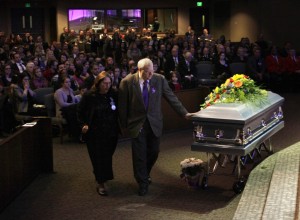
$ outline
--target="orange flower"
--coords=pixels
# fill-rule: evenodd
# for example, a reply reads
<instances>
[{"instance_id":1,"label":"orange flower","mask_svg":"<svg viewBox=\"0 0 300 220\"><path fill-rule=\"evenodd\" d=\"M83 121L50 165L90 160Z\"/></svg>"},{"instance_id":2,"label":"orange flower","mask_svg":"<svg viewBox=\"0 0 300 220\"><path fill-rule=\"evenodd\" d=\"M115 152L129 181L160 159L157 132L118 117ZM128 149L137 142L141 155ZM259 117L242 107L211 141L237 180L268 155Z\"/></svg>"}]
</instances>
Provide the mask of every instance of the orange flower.
<instances>
[{"instance_id":1,"label":"orange flower","mask_svg":"<svg viewBox=\"0 0 300 220\"><path fill-rule=\"evenodd\" d=\"M241 87L243 85L242 81L238 80L234 82L234 86L237 88Z\"/></svg>"},{"instance_id":2,"label":"orange flower","mask_svg":"<svg viewBox=\"0 0 300 220\"><path fill-rule=\"evenodd\" d=\"M231 78L230 77L230 82L234 82L235 81Z\"/></svg>"}]
</instances>

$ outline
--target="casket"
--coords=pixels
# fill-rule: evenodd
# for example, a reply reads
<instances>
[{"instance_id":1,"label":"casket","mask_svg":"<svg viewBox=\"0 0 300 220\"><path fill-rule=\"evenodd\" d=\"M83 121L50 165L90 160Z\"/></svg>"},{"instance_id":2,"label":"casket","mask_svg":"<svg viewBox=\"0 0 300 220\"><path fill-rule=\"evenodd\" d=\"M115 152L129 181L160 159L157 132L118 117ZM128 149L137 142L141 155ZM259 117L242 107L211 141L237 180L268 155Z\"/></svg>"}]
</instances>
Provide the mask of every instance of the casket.
<instances>
[{"instance_id":1,"label":"casket","mask_svg":"<svg viewBox=\"0 0 300 220\"><path fill-rule=\"evenodd\" d=\"M192 145L192 150L208 152L216 152L228 154L233 154L243 156L247 154L256 147L284 127L282 106L285 99L279 95L272 92L268 92L267 99L259 105L238 103L220 103L212 105L196 113L191 119L194 125L194 142Z\"/></svg>"}]
</instances>

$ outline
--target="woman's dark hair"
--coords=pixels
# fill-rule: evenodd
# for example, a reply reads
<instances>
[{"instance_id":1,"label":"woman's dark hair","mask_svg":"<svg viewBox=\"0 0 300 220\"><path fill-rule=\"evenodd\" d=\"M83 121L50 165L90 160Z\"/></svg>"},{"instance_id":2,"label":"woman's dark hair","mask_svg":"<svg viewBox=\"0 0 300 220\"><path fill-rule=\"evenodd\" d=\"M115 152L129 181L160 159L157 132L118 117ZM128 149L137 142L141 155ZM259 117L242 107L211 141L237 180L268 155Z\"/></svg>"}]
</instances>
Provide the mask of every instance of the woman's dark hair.
<instances>
[{"instance_id":1,"label":"woman's dark hair","mask_svg":"<svg viewBox=\"0 0 300 220\"><path fill-rule=\"evenodd\" d=\"M83 65L75 65L75 74L78 78L83 72Z\"/></svg>"},{"instance_id":2,"label":"woman's dark hair","mask_svg":"<svg viewBox=\"0 0 300 220\"><path fill-rule=\"evenodd\" d=\"M223 53L226 57L226 53L222 51L222 53L221 51L218 55L218 59L220 59L220 58Z\"/></svg>"},{"instance_id":3,"label":"woman's dark hair","mask_svg":"<svg viewBox=\"0 0 300 220\"><path fill-rule=\"evenodd\" d=\"M66 75L62 75L58 77L58 82L60 82L60 84L62 87L66 79L70 79L71 78Z\"/></svg>"}]
</instances>

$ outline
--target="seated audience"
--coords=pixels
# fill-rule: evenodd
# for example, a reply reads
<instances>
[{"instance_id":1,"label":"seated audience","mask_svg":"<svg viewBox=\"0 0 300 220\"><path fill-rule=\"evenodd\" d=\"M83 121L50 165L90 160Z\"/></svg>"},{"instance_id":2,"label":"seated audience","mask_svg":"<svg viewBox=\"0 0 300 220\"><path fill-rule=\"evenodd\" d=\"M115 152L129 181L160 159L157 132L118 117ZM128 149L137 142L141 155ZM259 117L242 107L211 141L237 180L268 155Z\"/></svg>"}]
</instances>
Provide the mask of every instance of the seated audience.
<instances>
[{"instance_id":1,"label":"seated audience","mask_svg":"<svg viewBox=\"0 0 300 220\"><path fill-rule=\"evenodd\" d=\"M180 78L179 74L175 71L172 71L171 74L171 80L169 81L169 85L173 92L174 91L180 91L182 88L182 86L179 79Z\"/></svg>"},{"instance_id":2,"label":"seated audience","mask_svg":"<svg viewBox=\"0 0 300 220\"><path fill-rule=\"evenodd\" d=\"M1 77L1 82L4 87L6 87L10 86L12 79L12 73L11 66L9 64L5 64L4 67L4 72Z\"/></svg>"},{"instance_id":3,"label":"seated audience","mask_svg":"<svg viewBox=\"0 0 300 220\"><path fill-rule=\"evenodd\" d=\"M87 88L83 85L79 87L79 93L76 95L75 96L76 101L74 102L79 103L80 102L83 95L87 92Z\"/></svg>"},{"instance_id":4,"label":"seated audience","mask_svg":"<svg viewBox=\"0 0 300 220\"><path fill-rule=\"evenodd\" d=\"M236 53L234 54L232 59L232 63L246 63L247 61L247 57L245 53L245 49L243 47L239 46L237 49Z\"/></svg>"},{"instance_id":5,"label":"seated audience","mask_svg":"<svg viewBox=\"0 0 300 220\"><path fill-rule=\"evenodd\" d=\"M212 36L208 33L208 29L204 28L203 31L203 33L200 37L201 40L204 41L208 41L212 39Z\"/></svg>"},{"instance_id":6,"label":"seated audience","mask_svg":"<svg viewBox=\"0 0 300 220\"><path fill-rule=\"evenodd\" d=\"M47 80L42 74L41 69L39 67L35 67L33 71L33 79L31 81L33 90L34 89L45 88L49 86L49 82Z\"/></svg>"},{"instance_id":7,"label":"seated audience","mask_svg":"<svg viewBox=\"0 0 300 220\"><path fill-rule=\"evenodd\" d=\"M167 55L166 61L164 67L164 72L166 79L170 80L170 72L173 71L177 70L179 62L183 60L182 56L180 55L177 47L174 47L171 49L171 53L168 57Z\"/></svg>"},{"instance_id":8,"label":"seated audience","mask_svg":"<svg viewBox=\"0 0 300 220\"><path fill-rule=\"evenodd\" d=\"M63 108L67 107L76 103L76 101L73 90L71 88L71 81L69 77L65 76L63 76L61 80L61 87L55 91L54 97L56 105L56 117L63 117L61 112Z\"/></svg>"},{"instance_id":9,"label":"seated audience","mask_svg":"<svg viewBox=\"0 0 300 220\"><path fill-rule=\"evenodd\" d=\"M31 88L30 85L30 81L29 77L25 74L20 74L18 78L19 80L18 84L14 86L14 92L13 96L15 101L17 112L17 113L25 115L29 115L33 116L35 115L35 111L33 107L34 103L35 93Z\"/></svg>"},{"instance_id":10,"label":"seated audience","mask_svg":"<svg viewBox=\"0 0 300 220\"><path fill-rule=\"evenodd\" d=\"M254 53L253 56L250 56L247 61L247 72L250 77L259 85L269 88L270 84L270 79L269 75L266 71L266 67L265 62L262 56L261 57L261 52L260 48L257 47L253 49Z\"/></svg>"},{"instance_id":11,"label":"seated audience","mask_svg":"<svg viewBox=\"0 0 300 220\"><path fill-rule=\"evenodd\" d=\"M290 85L290 91L295 92L293 91L299 90L298 86L300 81L300 59L296 54L296 50L294 49L290 49L289 51L289 55L286 57L285 62L285 68L287 72L287 78L288 76L287 84Z\"/></svg>"},{"instance_id":12,"label":"seated audience","mask_svg":"<svg viewBox=\"0 0 300 220\"><path fill-rule=\"evenodd\" d=\"M72 89L71 88L71 79L64 75L60 81L62 83L60 88L54 92L54 98L56 106L56 117L63 118L65 118L67 122L68 130L70 136L80 139L80 129L77 120L76 110L77 106L77 104L76 106L77 100Z\"/></svg>"},{"instance_id":13,"label":"seated audience","mask_svg":"<svg viewBox=\"0 0 300 220\"><path fill-rule=\"evenodd\" d=\"M86 76L82 75L85 73L83 73L83 69L84 69L82 65L77 65L76 68L74 75L71 76L71 78L78 88L82 86L84 83L85 78L86 80Z\"/></svg>"},{"instance_id":14,"label":"seated audience","mask_svg":"<svg viewBox=\"0 0 300 220\"><path fill-rule=\"evenodd\" d=\"M230 77L231 75L230 69L229 68L229 64L226 60L225 58L225 54L226 53L222 52L219 54L219 58L218 62L215 63L215 65L213 73L214 77L220 81L220 83L224 83L226 79Z\"/></svg>"},{"instance_id":15,"label":"seated audience","mask_svg":"<svg viewBox=\"0 0 300 220\"><path fill-rule=\"evenodd\" d=\"M195 64L193 61L193 57L192 55L189 51L184 54L184 58L178 65L178 72L181 78L183 85L184 88L195 88L197 85L197 72Z\"/></svg>"},{"instance_id":16,"label":"seated audience","mask_svg":"<svg viewBox=\"0 0 300 220\"><path fill-rule=\"evenodd\" d=\"M212 62L212 58L209 52L209 48L208 47L204 47L202 51L202 55L201 53L200 56L198 60L201 62L201 61L205 61Z\"/></svg>"},{"instance_id":17,"label":"seated audience","mask_svg":"<svg viewBox=\"0 0 300 220\"><path fill-rule=\"evenodd\" d=\"M282 88L282 85L279 84L284 82L285 73L285 69L284 60L281 56L278 55L278 51L276 46L272 46L271 49L270 53L266 58L266 69L267 71L270 75L270 83L271 89L277 91Z\"/></svg>"},{"instance_id":18,"label":"seated audience","mask_svg":"<svg viewBox=\"0 0 300 220\"><path fill-rule=\"evenodd\" d=\"M13 132L18 124L18 123L15 117L13 108L13 104L9 98L9 95L5 92L3 87L0 84L0 138L4 138L8 136L9 134Z\"/></svg>"},{"instance_id":19,"label":"seated audience","mask_svg":"<svg viewBox=\"0 0 300 220\"><path fill-rule=\"evenodd\" d=\"M90 65L89 76L85 79L84 84L87 89L90 90L90 89L94 83L94 81L98 74L100 69L98 63L94 62L94 63Z\"/></svg>"}]
</instances>

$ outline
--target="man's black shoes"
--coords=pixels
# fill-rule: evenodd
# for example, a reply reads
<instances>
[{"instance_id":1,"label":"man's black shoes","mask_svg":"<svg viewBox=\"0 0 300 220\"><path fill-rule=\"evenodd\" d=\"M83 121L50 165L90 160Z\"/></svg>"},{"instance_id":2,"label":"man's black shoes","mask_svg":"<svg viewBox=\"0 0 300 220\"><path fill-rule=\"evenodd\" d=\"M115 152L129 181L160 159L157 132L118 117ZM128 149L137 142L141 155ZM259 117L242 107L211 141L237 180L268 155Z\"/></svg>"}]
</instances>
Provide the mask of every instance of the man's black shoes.
<instances>
[{"instance_id":1,"label":"man's black shoes","mask_svg":"<svg viewBox=\"0 0 300 220\"><path fill-rule=\"evenodd\" d=\"M148 186L140 186L139 188L138 195L141 196L145 196L148 192Z\"/></svg>"}]
</instances>

